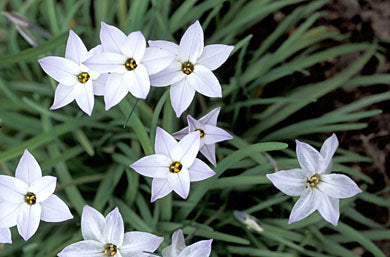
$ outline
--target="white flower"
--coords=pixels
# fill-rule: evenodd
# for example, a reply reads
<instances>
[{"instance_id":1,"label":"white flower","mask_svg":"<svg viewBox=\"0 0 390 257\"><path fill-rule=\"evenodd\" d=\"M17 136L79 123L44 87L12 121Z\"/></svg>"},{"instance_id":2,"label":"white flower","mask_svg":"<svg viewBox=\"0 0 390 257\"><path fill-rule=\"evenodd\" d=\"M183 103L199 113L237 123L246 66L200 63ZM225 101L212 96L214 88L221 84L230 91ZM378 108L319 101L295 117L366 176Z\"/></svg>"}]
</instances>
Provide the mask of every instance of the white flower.
<instances>
[{"instance_id":1,"label":"white flower","mask_svg":"<svg viewBox=\"0 0 390 257\"><path fill-rule=\"evenodd\" d=\"M149 93L150 87L149 75L157 73L165 68L171 63L174 58L174 54L164 50L153 48L146 48L146 41L143 35L140 31L132 32L127 36L117 28L102 22L101 25L100 38L104 52L96 54L85 62L88 67L101 73L110 73L106 79L106 84L104 88L104 94L105 108L107 110L119 103L129 92L134 96L138 98L145 99Z\"/></svg>"},{"instance_id":2,"label":"white flower","mask_svg":"<svg viewBox=\"0 0 390 257\"><path fill-rule=\"evenodd\" d=\"M157 74L151 76L151 82L152 86L161 87L171 85L170 90L170 96L172 105L178 117L189 107L196 91L208 97L222 97L222 90L218 80L212 71L220 67L226 61L234 47L221 44L216 44L204 46L203 30L198 20L187 29L182 38L179 45L168 41L147 41L152 48L161 48L176 54L176 59L165 69Z\"/></svg>"},{"instance_id":3,"label":"white flower","mask_svg":"<svg viewBox=\"0 0 390 257\"><path fill-rule=\"evenodd\" d=\"M0 228L0 244L4 244L6 243L11 244L12 242L11 237L11 233L9 228Z\"/></svg>"},{"instance_id":4,"label":"white flower","mask_svg":"<svg viewBox=\"0 0 390 257\"><path fill-rule=\"evenodd\" d=\"M38 228L40 220L48 222L61 222L73 218L66 204L57 196L53 194L56 186L56 177L50 176L46 176L42 177L42 173L39 165L33 156L26 150L20 160L15 173L15 178L10 176L0 175L0 197L2 201L0 204L0 228L12 227L16 225L20 235L27 241L30 237L34 235Z\"/></svg>"},{"instance_id":5,"label":"white flower","mask_svg":"<svg viewBox=\"0 0 390 257\"><path fill-rule=\"evenodd\" d=\"M124 233L124 226L123 219L117 207L107 215L106 218L99 212L93 208L88 206L85 206L82 213L81 222L81 229L84 240L67 246L64 250L57 255L60 257L104 257L108 256L123 257L147 257L158 248L164 238L148 233L135 231Z\"/></svg>"},{"instance_id":6,"label":"white flower","mask_svg":"<svg viewBox=\"0 0 390 257\"><path fill-rule=\"evenodd\" d=\"M152 188L152 193L151 200L152 202L169 194L172 190L185 199L188 197L190 189L190 182L203 180L215 175L215 172L208 167L204 162L196 158L199 149L200 139L200 135L199 131L190 133L178 142L169 134L165 131L158 127L156 132L155 149L156 154L152 155L146 156L133 163L130 167L140 174L149 177L153 177Z\"/></svg>"},{"instance_id":7,"label":"white flower","mask_svg":"<svg viewBox=\"0 0 390 257\"><path fill-rule=\"evenodd\" d=\"M215 147L215 143L224 141L234 138L228 133L224 130L216 126L218 117L220 110L220 106L207 114L198 120L195 119L190 115L187 116L187 121L189 125L181 130L172 135L177 139L182 139L186 135L191 132L196 131L200 131L200 152L216 167Z\"/></svg>"},{"instance_id":8,"label":"white flower","mask_svg":"<svg viewBox=\"0 0 390 257\"><path fill-rule=\"evenodd\" d=\"M346 176L341 174L330 174L332 170L332 158L338 146L338 141L336 135L334 134L325 141L319 152L308 144L296 140L297 145L296 150L298 160L301 167L300 169L283 170L272 174L267 174L267 176L277 188L287 195L294 196L301 196L294 206L290 216L289 223L295 222L305 218L315 211L318 210L325 220L336 226L339 218L339 198L348 198L362 192L353 180Z\"/></svg>"},{"instance_id":9,"label":"white flower","mask_svg":"<svg viewBox=\"0 0 390 257\"><path fill-rule=\"evenodd\" d=\"M203 240L195 243L189 246L185 246L184 238L182 230L177 230L172 236L172 240L171 245L164 249L163 248L162 256L165 257L209 257L211 252L211 246L213 239L207 240Z\"/></svg>"},{"instance_id":10,"label":"white flower","mask_svg":"<svg viewBox=\"0 0 390 257\"><path fill-rule=\"evenodd\" d=\"M83 61L95 52L100 52L100 47L92 49L89 53L81 39L70 29L66 48L65 57L50 56L43 58L38 61L44 71L54 79L60 83L56 89L54 102L50 109L53 110L60 108L71 103L74 99L82 110L89 115L91 115L94 105L94 94L93 81L98 78L100 74L87 68L83 63Z\"/></svg>"}]
</instances>

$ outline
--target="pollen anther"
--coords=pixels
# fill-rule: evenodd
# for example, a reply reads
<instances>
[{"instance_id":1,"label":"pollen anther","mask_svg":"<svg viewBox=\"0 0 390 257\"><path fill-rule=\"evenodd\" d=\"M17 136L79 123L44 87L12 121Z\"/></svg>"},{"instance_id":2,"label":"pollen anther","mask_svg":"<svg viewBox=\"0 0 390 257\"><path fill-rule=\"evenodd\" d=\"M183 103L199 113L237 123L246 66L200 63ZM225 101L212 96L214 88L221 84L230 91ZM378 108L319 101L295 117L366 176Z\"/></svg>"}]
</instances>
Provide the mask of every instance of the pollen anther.
<instances>
[{"instance_id":1,"label":"pollen anther","mask_svg":"<svg viewBox=\"0 0 390 257\"><path fill-rule=\"evenodd\" d=\"M202 138L206 135L205 134L204 130L201 129L197 129L195 130L200 132L200 138Z\"/></svg>"},{"instance_id":2,"label":"pollen anther","mask_svg":"<svg viewBox=\"0 0 390 257\"><path fill-rule=\"evenodd\" d=\"M129 71L131 71L137 68L137 65L136 61L132 58L128 58L125 63L125 65L124 63L126 69Z\"/></svg>"},{"instance_id":3,"label":"pollen anther","mask_svg":"<svg viewBox=\"0 0 390 257\"><path fill-rule=\"evenodd\" d=\"M77 77L79 82L84 84L85 83L89 80L90 76L87 72L81 72Z\"/></svg>"},{"instance_id":4,"label":"pollen anther","mask_svg":"<svg viewBox=\"0 0 390 257\"><path fill-rule=\"evenodd\" d=\"M179 162L172 162L170 166L169 167L169 171L172 173L178 173L180 172L182 168L182 164Z\"/></svg>"},{"instance_id":5,"label":"pollen anther","mask_svg":"<svg viewBox=\"0 0 390 257\"><path fill-rule=\"evenodd\" d=\"M106 244L104 247L104 254L107 256L112 256L116 255L118 250L116 245L110 244Z\"/></svg>"},{"instance_id":6,"label":"pollen anther","mask_svg":"<svg viewBox=\"0 0 390 257\"><path fill-rule=\"evenodd\" d=\"M36 202L36 196L35 194L31 192L27 192L24 196L24 200L26 204L27 203L29 205L34 205Z\"/></svg>"},{"instance_id":7,"label":"pollen anther","mask_svg":"<svg viewBox=\"0 0 390 257\"><path fill-rule=\"evenodd\" d=\"M194 65L190 62L184 62L186 63L182 63L182 72L186 74L187 75L191 74L194 70Z\"/></svg>"},{"instance_id":8,"label":"pollen anther","mask_svg":"<svg viewBox=\"0 0 390 257\"><path fill-rule=\"evenodd\" d=\"M320 181L319 175L317 174L313 175L310 179L307 179L307 183L308 183L310 187L315 187Z\"/></svg>"}]
</instances>

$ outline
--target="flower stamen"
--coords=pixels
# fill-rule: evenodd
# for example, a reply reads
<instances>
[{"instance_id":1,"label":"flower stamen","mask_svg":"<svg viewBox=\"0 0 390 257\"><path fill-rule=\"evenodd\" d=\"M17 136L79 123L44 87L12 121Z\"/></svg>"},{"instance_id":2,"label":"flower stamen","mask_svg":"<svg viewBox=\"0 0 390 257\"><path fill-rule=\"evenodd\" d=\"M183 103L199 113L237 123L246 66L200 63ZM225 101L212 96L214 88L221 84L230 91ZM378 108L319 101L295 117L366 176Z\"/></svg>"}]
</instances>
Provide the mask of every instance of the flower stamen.
<instances>
[{"instance_id":1,"label":"flower stamen","mask_svg":"<svg viewBox=\"0 0 390 257\"><path fill-rule=\"evenodd\" d=\"M313 175L310 179L307 179L307 182L310 187L314 187L320 182L320 178L318 174Z\"/></svg>"},{"instance_id":2,"label":"flower stamen","mask_svg":"<svg viewBox=\"0 0 390 257\"><path fill-rule=\"evenodd\" d=\"M110 244L106 244L104 247L104 254L107 256L112 256L116 255L118 250L116 245Z\"/></svg>"},{"instance_id":3,"label":"flower stamen","mask_svg":"<svg viewBox=\"0 0 390 257\"><path fill-rule=\"evenodd\" d=\"M85 83L89 80L90 76L87 72L81 72L77 77L79 82L84 84Z\"/></svg>"},{"instance_id":4,"label":"flower stamen","mask_svg":"<svg viewBox=\"0 0 390 257\"><path fill-rule=\"evenodd\" d=\"M125 63L125 65L124 63L126 69L129 71L131 71L137 68L137 65L136 61L132 58L128 58Z\"/></svg>"},{"instance_id":5,"label":"flower stamen","mask_svg":"<svg viewBox=\"0 0 390 257\"><path fill-rule=\"evenodd\" d=\"M187 75L191 74L194 70L194 65L190 62L185 62L183 63L182 64L182 72L186 74Z\"/></svg>"},{"instance_id":6,"label":"flower stamen","mask_svg":"<svg viewBox=\"0 0 390 257\"><path fill-rule=\"evenodd\" d=\"M172 173L178 173L180 172L182 168L182 164L179 162L172 162L170 166L169 167L169 171Z\"/></svg>"},{"instance_id":7,"label":"flower stamen","mask_svg":"<svg viewBox=\"0 0 390 257\"><path fill-rule=\"evenodd\" d=\"M35 194L31 192L27 192L24 196L24 199L25 203L29 204L27 205L32 205L36 204L36 196Z\"/></svg>"},{"instance_id":8,"label":"flower stamen","mask_svg":"<svg viewBox=\"0 0 390 257\"><path fill-rule=\"evenodd\" d=\"M202 138L206 135L205 134L204 130L201 129L197 129L195 130L200 132L200 138Z\"/></svg>"}]
</instances>

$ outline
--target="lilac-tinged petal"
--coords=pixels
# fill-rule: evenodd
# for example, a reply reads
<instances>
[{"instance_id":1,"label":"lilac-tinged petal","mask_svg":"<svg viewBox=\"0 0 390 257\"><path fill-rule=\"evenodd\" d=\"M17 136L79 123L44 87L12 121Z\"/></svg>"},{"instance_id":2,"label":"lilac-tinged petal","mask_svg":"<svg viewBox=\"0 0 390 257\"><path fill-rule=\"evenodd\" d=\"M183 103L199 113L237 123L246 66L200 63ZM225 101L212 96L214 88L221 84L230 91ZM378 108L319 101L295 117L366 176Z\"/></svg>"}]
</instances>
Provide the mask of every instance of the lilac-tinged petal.
<instances>
[{"instance_id":1,"label":"lilac-tinged petal","mask_svg":"<svg viewBox=\"0 0 390 257\"><path fill-rule=\"evenodd\" d=\"M150 47L155 48L159 48L170 52L175 54L176 55L178 53L179 49L179 45L178 45L175 43L169 41L161 40L149 40L148 43Z\"/></svg>"},{"instance_id":2,"label":"lilac-tinged petal","mask_svg":"<svg viewBox=\"0 0 390 257\"><path fill-rule=\"evenodd\" d=\"M121 48L125 43L127 37L126 36L122 31L115 27L111 25L109 25L101 21L100 40L101 40L104 51L105 52L114 52L120 54L122 53Z\"/></svg>"},{"instance_id":3,"label":"lilac-tinged petal","mask_svg":"<svg viewBox=\"0 0 390 257\"><path fill-rule=\"evenodd\" d=\"M284 193L291 196L297 196L301 195L304 191L306 186L306 182L307 178L304 171L301 169L292 169L290 170L283 170L270 174L266 175L268 179L272 182L274 186Z\"/></svg>"},{"instance_id":4,"label":"lilac-tinged petal","mask_svg":"<svg viewBox=\"0 0 390 257\"><path fill-rule=\"evenodd\" d=\"M88 82L83 84L79 83L77 83L74 87L74 93L75 99L78 105L84 112L90 116L91 116L93 110L94 104L94 95L92 82L90 79Z\"/></svg>"},{"instance_id":5,"label":"lilac-tinged petal","mask_svg":"<svg viewBox=\"0 0 390 257\"><path fill-rule=\"evenodd\" d=\"M58 257L102 257L106 256L103 253L104 249L104 245L101 243L97 241L91 240L85 240L83 241L77 242L68 246L65 248L59 254L58 252Z\"/></svg>"},{"instance_id":6,"label":"lilac-tinged petal","mask_svg":"<svg viewBox=\"0 0 390 257\"><path fill-rule=\"evenodd\" d=\"M102 238L103 231L105 223L105 219L103 215L95 209L91 207L86 205L83 209L81 220L81 229L83 237L86 240L103 241Z\"/></svg>"},{"instance_id":7,"label":"lilac-tinged petal","mask_svg":"<svg viewBox=\"0 0 390 257\"><path fill-rule=\"evenodd\" d=\"M10 229L8 228L0 228L0 243L3 244L7 243L10 244L12 243L11 234Z\"/></svg>"},{"instance_id":8,"label":"lilac-tinged petal","mask_svg":"<svg viewBox=\"0 0 390 257\"><path fill-rule=\"evenodd\" d=\"M53 56L49 56L38 60L39 63L44 71L50 76L57 81L63 84L68 85L74 85L77 81L77 76L81 71L78 64L70 60L66 59L62 57Z\"/></svg>"},{"instance_id":9,"label":"lilac-tinged petal","mask_svg":"<svg viewBox=\"0 0 390 257\"><path fill-rule=\"evenodd\" d=\"M187 247L182 251L178 257L198 257L200 256L205 257L209 257L211 252L211 245L213 240L211 239L209 240L203 240L195 243Z\"/></svg>"},{"instance_id":10,"label":"lilac-tinged petal","mask_svg":"<svg viewBox=\"0 0 390 257\"><path fill-rule=\"evenodd\" d=\"M192 132L187 135L181 140L179 142L176 147L172 149L171 154L172 160L181 162L185 167L190 167L193 163L199 151L200 139L200 132L198 131L194 131L196 132Z\"/></svg>"},{"instance_id":11,"label":"lilac-tinged petal","mask_svg":"<svg viewBox=\"0 0 390 257\"><path fill-rule=\"evenodd\" d=\"M335 226L337 226L340 214L339 209L339 199L329 197L321 192L318 192L322 195L321 202L318 207L318 210L323 218Z\"/></svg>"},{"instance_id":12,"label":"lilac-tinged petal","mask_svg":"<svg viewBox=\"0 0 390 257\"><path fill-rule=\"evenodd\" d=\"M201 118L198 120L204 124L213 125L211 126L216 126L217 124L218 115L219 115L221 107L217 107Z\"/></svg>"},{"instance_id":13,"label":"lilac-tinged petal","mask_svg":"<svg viewBox=\"0 0 390 257\"><path fill-rule=\"evenodd\" d=\"M204 124L195 119L190 115L187 115L187 122L189 126L189 130L190 132L195 131L198 129L202 129L204 132L205 130Z\"/></svg>"},{"instance_id":14,"label":"lilac-tinged petal","mask_svg":"<svg viewBox=\"0 0 390 257\"><path fill-rule=\"evenodd\" d=\"M90 69L101 73L106 73L110 72L115 73L119 73L121 74L127 72L126 68L125 67L126 57L117 53L105 52L103 53L94 55L83 63L86 66Z\"/></svg>"},{"instance_id":15,"label":"lilac-tinged petal","mask_svg":"<svg viewBox=\"0 0 390 257\"><path fill-rule=\"evenodd\" d=\"M315 211L321 203L321 197L319 194L318 190L314 190L310 188L306 188L303 193L299 199L295 204L291 212L290 217L288 223L296 222L301 220L307 217Z\"/></svg>"},{"instance_id":16,"label":"lilac-tinged petal","mask_svg":"<svg viewBox=\"0 0 390 257\"><path fill-rule=\"evenodd\" d=\"M53 110L58 109L69 104L70 103L75 99L74 94L74 88L73 84L72 86L65 85L60 83L57 87L55 93L54 102L52 106L51 105L50 110Z\"/></svg>"},{"instance_id":17,"label":"lilac-tinged petal","mask_svg":"<svg viewBox=\"0 0 390 257\"><path fill-rule=\"evenodd\" d=\"M178 229L180 230L175 231L172 236L172 240L171 245L163 249L163 253L162 251L164 257L175 257L179 255L182 250L186 247L182 230Z\"/></svg>"},{"instance_id":18,"label":"lilac-tinged petal","mask_svg":"<svg viewBox=\"0 0 390 257\"><path fill-rule=\"evenodd\" d=\"M348 198L362 192L362 191L352 179L345 175L341 174L320 174L320 183L317 184L318 189L322 191L325 194L331 197L336 198Z\"/></svg>"},{"instance_id":19,"label":"lilac-tinged petal","mask_svg":"<svg viewBox=\"0 0 390 257\"><path fill-rule=\"evenodd\" d=\"M0 204L0 211L1 209L0 216L0 228L6 228L15 226L17 223L17 219L19 212L20 208L23 203L15 203L3 201L1 201Z\"/></svg>"},{"instance_id":20,"label":"lilac-tinged petal","mask_svg":"<svg viewBox=\"0 0 390 257\"><path fill-rule=\"evenodd\" d=\"M198 59L202 54L204 46L203 30L199 22L200 21L197 21L189 27L184 34L181 39L179 47L178 56L179 59L184 62L190 61L192 63L196 63Z\"/></svg>"},{"instance_id":21,"label":"lilac-tinged petal","mask_svg":"<svg viewBox=\"0 0 390 257\"><path fill-rule=\"evenodd\" d=\"M111 74L109 75L107 80L105 89L104 94L105 109L108 110L119 103L128 93L129 91L129 85L132 81L128 72L127 72L123 74Z\"/></svg>"},{"instance_id":22,"label":"lilac-tinged petal","mask_svg":"<svg viewBox=\"0 0 390 257\"><path fill-rule=\"evenodd\" d=\"M310 177L315 174L317 173L321 173L324 169L323 167L324 161L323 157L321 155L318 151L308 144L296 140L296 150L297 158L302 169L306 171L307 172L307 176Z\"/></svg>"},{"instance_id":23,"label":"lilac-tinged petal","mask_svg":"<svg viewBox=\"0 0 390 257\"><path fill-rule=\"evenodd\" d=\"M85 58L87 54L87 49L82 41L77 34L72 31L74 30L70 30L69 32L69 36L67 42L65 56L65 58L71 60L77 64L81 64L81 63Z\"/></svg>"},{"instance_id":24,"label":"lilac-tinged petal","mask_svg":"<svg viewBox=\"0 0 390 257\"><path fill-rule=\"evenodd\" d=\"M169 172L168 168L171 163L172 162L170 158L164 155L160 154L156 154L152 155L146 156L138 160L129 166L132 168L138 173L145 176L149 177L158 178L165 178Z\"/></svg>"},{"instance_id":25,"label":"lilac-tinged petal","mask_svg":"<svg viewBox=\"0 0 390 257\"><path fill-rule=\"evenodd\" d=\"M202 145L204 146L200 148L200 151L215 167L216 165L215 146L215 144L212 144L210 145Z\"/></svg>"},{"instance_id":26,"label":"lilac-tinged petal","mask_svg":"<svg viewBox=\"0 0 390 257\"><path fill-rule=\"evenodd\" d=\"M28 185L23 181L19 179L10 176L0 175L0 199L2 199L5 201L15 203L20 203L24 202L24 196L27 192L28 188Z\"/></svg>"},{"instance_id":27,"label":"lilac-tinged petal","mask_svg":"<svg viewBox=\"0 0 390 257\"><path fill-rule=\"evenodd\" d=\"M172 85L184 79L187 75L184 74L181 70L181 63L180 63L176 61L172 61L170 65L165 69L159 72L150 76L151 85L155 87L162 87L170 85Z\"/></svg>"},{"instance_id":28,"label":"lilac-tinged petal","mask_svg":"<svg viewBox=\"0 0 390 257\"><path fill-rule=\"evenodd\" d=\"M137 64L141 63L141 61L143 58L145 54L146 45L146 41L144 36L141 31L137 31L133 32L128 35L124 44L120 46L121 48L122 53L126 56L135 60Z\"/></svg>"},{"instance_id":29,"label":"lilac-tinged petal","mask_svg":"<svg viewBox=\"0 0 390 257\"><path fill-rule=\"evenodd\" d=\"M100 96L104 96L105 88L108 78L110 75L107 73L103 74L102 74L95 80L93 80L93 87L94 95Z\"/></svg>"},{"instance_id":30,"label":"lilac-tinged petal","mask_svg":"<svg viewBox=\"0 0 390 257\"><path fill-rule=\"evenodd\" d=\"M174 84L170 87L170 97L172 106L175 112L177 117L181 117L180 116L190 105L193 99L195 94L195 90L190 86L187 79L184 79Z\"/></svg>"},{"instance_id":31,"label":"lilac-tinged petal","mask_svg":"<svg viewBox=\"0 0 390 257\"><path fill-rule=\"evenodd\" d=\"M180 140L189 133L189 128L188 126L184 128L179 131L176 132L171 135L176 139Z\"/></svg>"},{"instance_id":32,"label":"lilac-tinged petal","mask_svg":"<svg viewBox=\"0 0 390 257\"><path fill-rule=\"evenodd\" d=\"M29 185L35 181L39 180L42 176L42 172L40 167L38 163L34 157L26 148L21 158L16 169L15 176L15 178L19 179L23 181L28 185Z\"/></svg>"},{"instance_id":33,"label":"lilac-tinged petal","mask_svg":"<svg viewBox=\"0 0 390 257\"><path fill-rule=\"evenodd\" d=\"M324 166L326 167L324 171L324 173L330 173L332 170L332 158L338 147L339 143L336 135L335 134L331 134L333 135L327 139L326 139L321 148L320 153L322 156L324 160Z\"/></svg>"},{"instance_id":34,"label":"lilac-tinged petal","mask_svg":"<svg viewBox=\"0 0 390 257\"><path fill-rule=\"evenodd\" d=\"M159 127L158 126L156 130L155 149L155 153L157 154L161 154L167 156L171 156L170 153L172 149L178 145L178 143L171 135L161 128Z\"/></svg>"},{"instance_id":35,"label":"lilac-tinged petal","mask_svg":"<svg viewBox=\"0 0 390 257\"><path fill-rule=\"evenodd\" d=\"M19 214L17 218L17 228L19 233L25 241L26 241L32 237L36 232L39 226L41 214L41 205L39 204L32 205L22 204L20 208L20 210Z\"/></svg>"},{"instance_id":36,"label":"lilac-tinged petal","mask_svg":"<svg viewBox=\"0 0 390 257\"><path fill-rule=\"evenodd\" d=\"M167 195L172 192L172 188L166 178L154 178L152 181L152 189L151 202L153 202L158 199L165 197Z\"/></svg>"},{"instance_id":37,"label":"lilac-tinged petal","mask_svg":"<svg viewBox=\"0 0 390 257\"><path fill-rule=\"evenodd\" d=\"M213 176L216 174L209 166L202 161L197 158L196 158L192 165L188 168L191 182L199 181L204 180Z\"/></svg>"},{"instance_id":38,"label":"lilac-tinged petal","mask_svg":"<svg viewBox=\"0 0 390 257\"><path fill-rule=\"evenodd\" d=\"M124 225L123 220L118 208L116 208L108 214L105 219L105 225L103 230L103 234L104 240L106 243L110 243L120 247L122 246L124 235Z\"/></svg>"},{"instance_id":39,"label":"lilac-tinged petal","mask_svg":"<svg viewBox=\"0 0 390 257\"><path fill-rule=\"evenodd\" d=\"M148 233L144 232L132 231L134 232L129 232L125 233L123 243L120 249L122 256L126 256L126 254L135 253L139 252L140 253L145 251L148 252L154 252L164 240L164 238Z\"/></svg>"},{"instance_id":40,"label":"lilac-tinged petal","mask_svg":"<svg viewBox=\"0 0 390 257\"><path fill-rule=\"evenodd\" d=\"M209 125L206 124L205 127L204 132L205 130L205 137L204 135L205 143L206 145L213 144L227 140L230 140L234 138L229 134L229 133L222 129L215 126Z\"/></svg>"},{"instance_id":41,"label":"lilac-tinged petal","mask_svg":"<svg viewBox=\"0 0 390 257\"><path fill-rule=\"evenodd\" d=\"M159 48L152 48L148 47L150 48L146 48L145 54L142 61L142 64L144 64L147 70L149 75L155 74L165 69L166 68L171 64L175 57L175 54Z\"/></svg>"},{"instance_id":42,"label":"lilac-tinged petal","mask_svg":"<svg viewBox=\"0 0 390 257\"><path fill-rule=\"evenodd\" d=\"M128 72L129 76L130 77L132 82L129 86L130 93L137 98L143 99L147 99L146 98L150 90L150 82L148 73L144 65L140 64L139 64L137 68L134 71Z\"/></svg>"},{"instance_id":43,"label":"lilac-tinged petal","mask_svg":"<svg viewBox=\"0 0 390 257\"><path fill-rule=\"evenodd\" d=\"M169 173L167 177L169 183L171 187L178 195L184 199L187 199L190 189L190 178L188 170L184 165L179 173Z\"/></svg>"},{"instance_id":44,"label":"lilac-tinged petal","mask_svg":"<svg viewBox=\"0 0 390 257\"><path fill-rule=\"evenodd\" d=\"M57 196L53 194L50 196L41 204L42 206L41 220L48 222L62 222L73 218L73 216L70 211L67 205Z\"/></svg>"},{"instance_id":45,"label":"lilac-tinged petal","mask_svg":"<svg viewBox=\"0 0 390 257\"><path fill-rule=\"evenodd\" d=\"M220 67L227 59L232 51L234 47L234 46L225 45L221 44L211 44L213 45L208 45L204 47L203 52L199 59L198 58L198 63L206 67L211 70L214 70Z\"/></svg>"},{"instance_id":46,"label":"lilac-tinged petal","mask_svg":"<svg viewBox=\"0 0 390 257\"><path fill-rule=\"evenodd\" d=\"M195 65L193 73L192 72L188 77L189 83L193 89L206 96L211 97L222 97L222 89L220 84L218 80L214 74L207 68L205 66L199 65Z\"/></svg>"},{"instance_id":47,"label":"lilac-tinged petal","mask_svg":"<svg viewBox=\"0 0 390 257\"><path fill-rule=\"evenodd\" d=\"M36 195L36 197L37 203L41 203L45 201L48 197L54 193L56 186L57 178L52 176L45 176L31 184L29 190Z\"/></svg>"}]
</instances>

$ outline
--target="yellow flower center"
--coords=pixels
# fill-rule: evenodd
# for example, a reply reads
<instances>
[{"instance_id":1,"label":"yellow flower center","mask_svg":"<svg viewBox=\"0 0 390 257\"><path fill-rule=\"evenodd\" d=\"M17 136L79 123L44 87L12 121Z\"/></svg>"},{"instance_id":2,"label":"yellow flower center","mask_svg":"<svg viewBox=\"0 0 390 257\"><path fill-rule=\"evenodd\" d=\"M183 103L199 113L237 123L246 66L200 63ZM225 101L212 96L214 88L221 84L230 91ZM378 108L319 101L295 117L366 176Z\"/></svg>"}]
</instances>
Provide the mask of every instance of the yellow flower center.
<instances>
[{"instance_id":1,"label":"yellow flower center","mask_svg":"<svg viewBox=\"0 0 390 257\"><path fill-rule=\"evenodd\" d=\"M320 178L318 174L313 175L310 179L307 179L307 182L310 187L314 187L320 182Z\"/></svg>"},{"instance_id":2,"label":"yellow flower center","mask_svg":"<svg viewBox=\"0 0 390 257\"><path fill-rule=\"evenodd\" d=\"M107 256L112 256L116 255L118 250L116 245L110 244L106 244L104 247L104 254Z\"/></svg>"},{"instance_id":3,"label":"yellow flower center","mask_svg":"<svg viewBox=\"0 0 390 257\"><path fill-rule=\"evenodd\" d=\"M25 203L27 203L29 205L34 205L36 202L36 197L34 193L29 192L25 194L24 199Z\"/></svg>"},{"instance_id":4,"label":"yellow flower center","mask_svg":"<svg viewBox=\"0 0 390 257\"><path fill-rule=\"evenodd\" d=\"M178 173L180 172L182 168L182 164L179 162L172 162L172 163L169 167L169 171L172 173Z\"/></svg>"},{"instance_id":5,"label":"yellow flower center","mask_svg":"<svg viewBox=\"0 0 390 257\"><path fill-rule=\"evenodd\" d=\"M194 70L194 65L190 62L184 62L186 63L182 63L182 72L186 74L187 75L191 74Z\"/></svg>"},{"instance_id":6,"label":"yellow flower center","mask_svg":"<svg viewBox=\"0 0 390 257\"><path fill-rule=\"evenodd\" d=\"M201 129L197 129L195 130L200 132L200 138L202 138L206 135L205 134L204 130Z\"/></svg>"},{"instance_id":7,"label":"yellow flower center","mask_svg":"<svg viewBox=\"0 0 390 257\"><path fill-rule=\"evenodd\" d=\"M84 72L80 73L77 77L79 82L84 84L85 83L90 79L90 75L86 72Z\"/></svg>"},{"instance_id":8,"label":"yellow flower center","mask_svg":"<svg viewBox=\"0 0 390 257\"><path fill-rule=\"evenodd\" d=\"M132 71L132 70L136 69L137 65L136 61L132 58L128 58L125 63L125 65L124 63L125 67L128 71Z\"/></svg>"}]
</instances>

